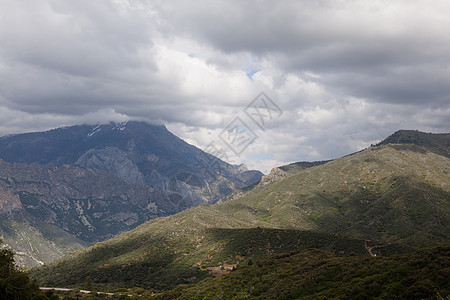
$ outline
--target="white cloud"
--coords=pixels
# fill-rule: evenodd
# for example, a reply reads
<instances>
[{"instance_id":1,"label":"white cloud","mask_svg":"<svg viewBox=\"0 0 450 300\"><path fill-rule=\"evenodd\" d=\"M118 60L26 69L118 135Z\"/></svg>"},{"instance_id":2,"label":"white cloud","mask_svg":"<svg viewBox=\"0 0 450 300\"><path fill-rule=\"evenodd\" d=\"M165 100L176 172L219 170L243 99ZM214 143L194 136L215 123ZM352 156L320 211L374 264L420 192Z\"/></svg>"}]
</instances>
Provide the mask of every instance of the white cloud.
<instances>
[{"instance_id":1,"label":"white cloud","mask_svg":"<svg viewBox=\"0 0 450 300\"><path fill-rule=\"evenodd\" d=\"M0 0L0 134L40 130L71 124L101 121L135 119L164 123L176 134L203 149L210 143L217 140L222 130L238 115L258 133L258 139L240 156L229 154L230 161L236 163L244 162L267 171L277 164L302 160L326 159L348 154L385 137L400 128L442 132L450 130L450 37L444 29L450 26L448 1L330 1L214 1L200 0L188 1L91 1L37 0L22 1ZM265 131L257 127L242 111L263 90L284 111L281 116L268 120Z\"/></svg>"}]
</instances>

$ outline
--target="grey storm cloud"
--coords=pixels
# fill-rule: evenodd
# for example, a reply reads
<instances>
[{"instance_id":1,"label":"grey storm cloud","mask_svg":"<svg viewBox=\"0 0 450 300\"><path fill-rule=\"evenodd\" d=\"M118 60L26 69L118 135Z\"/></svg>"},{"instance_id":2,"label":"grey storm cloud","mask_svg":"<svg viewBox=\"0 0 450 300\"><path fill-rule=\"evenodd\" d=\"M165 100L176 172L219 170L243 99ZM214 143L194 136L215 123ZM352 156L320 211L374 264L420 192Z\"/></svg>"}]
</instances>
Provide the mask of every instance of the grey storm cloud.
<instances>
[{"instance_id":1,"label":"grey storm cloud","mask_svg":"<svg viewBox=\"0 0 450 300\"><path fill-rule=\"evenodd\" d=\"M446 15L450 8L448 1L237 1L148 1L130 0L98 1L31 0L25 1L0 0L0 134L39 130L70 124L104 122L111 120L139 119L168 124L170 129L188 141L202 147L206 145L262 91L266 91L284 111L282 117L269 123L266 131L259 133L259 138L247 151L249 158L264 152L275 158L269 162L258 161L267 167L294 160L331 158L357 150L401 128L407 128L431 131L450 131L450 44L450 20ZM248 160L245 156L236 160Z\"/></svg>"},{"instance_id":2,"label":"grey storm cloud","mask_svg":"<svg viewBox=\"0 0 450 300\"><path fill-rule=\"evenodd\" d=\"M446 30L450 24L446 15L450 5L444 1L430 3L425 1L258 1L230 1L217 3L204 0L201 5L191 6L181 0L176 6L169 5L164 11L164 16L183 26L171 29L206 40L226 53L247 51L263 57L270 56L276 64L286 71L301 73L307 71L322 74L321 82L332 88L337 87L344 89L346 94L368 98L369 100L399 103L448 103L450 99L450 36Z\"/></svg>"}]
</instances>

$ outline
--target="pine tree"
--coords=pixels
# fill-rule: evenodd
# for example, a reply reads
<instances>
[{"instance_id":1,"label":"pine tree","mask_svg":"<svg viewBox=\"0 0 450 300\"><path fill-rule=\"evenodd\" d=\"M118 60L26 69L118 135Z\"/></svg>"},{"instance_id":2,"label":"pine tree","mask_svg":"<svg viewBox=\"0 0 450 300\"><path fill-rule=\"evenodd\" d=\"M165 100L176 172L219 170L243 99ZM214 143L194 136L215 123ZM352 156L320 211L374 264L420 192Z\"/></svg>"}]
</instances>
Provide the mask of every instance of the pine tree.
<instances>
[{"instance_id":1,"label":"pine tree","mask_svg":"<svg viewBox=\"0 0 450 300\"><path fill-rule=\"evenodd\" d=\"M92 286L92 281L90 276L87 276L85 280L84 288L89 291L91 291L93 287Z\"/></svg>"},{"instance_id":2,"label":"pine tree","mask_svg":"<svg viewBox=\"0 0 450 300\"><path fill-rule=\"evenodd\" d=\"M0 300L16 300L39 299L43 300L48 299L58 299L58 297L52 293L41 293L36 282L31 280L27 274L16 267L14 260L14 254L12 250L2 246L2 241L0 238Z\"/></svg>"}]
</instances>

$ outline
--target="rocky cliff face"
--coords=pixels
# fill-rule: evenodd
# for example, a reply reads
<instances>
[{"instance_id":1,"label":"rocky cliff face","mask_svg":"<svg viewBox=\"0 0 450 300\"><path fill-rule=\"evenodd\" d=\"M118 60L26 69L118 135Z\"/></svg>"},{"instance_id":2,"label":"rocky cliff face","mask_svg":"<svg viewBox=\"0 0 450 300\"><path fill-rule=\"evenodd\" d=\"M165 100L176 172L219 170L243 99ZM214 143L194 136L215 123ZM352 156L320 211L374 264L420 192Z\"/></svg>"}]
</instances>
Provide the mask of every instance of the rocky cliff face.
<instances>
[{"instance_id":1,"label":"rocky cliff face","mask_svg":"<svg viewBox=\"0 0 450 300\"><path fill-rule=\"evenodd\" d=\"M126 183L118 177L109 173L96 173L74 166L59 166L32 164L10 164L0 160L0 214L13 216L20 213L56 226L72 234L85 241L94 242L107 239L118 233L129 230L150 219L175 213L180 210L170 202L166 201L158 191L142 183Z\"/></svg>"},{"instance_id":2,"label":"rocky cliff face","mask_svg":"<svg viewBox=\"0 0 450 300\"><path fill-rule=\"evenodd\" d=\"M109 172L116 175L128 183L144 183L144 177L136 165L128 158L127 153L115 147L108 147L103 149L90 149L75 162L75 165L94 171L98 171Z\"/></svg>"},{"instance_id":3,"label":"rocky cliff face","mask_svg":"<svg viewBox=\"0 0 450 300\"><path fill-rule=\"evenodd\" d=\"M68 251L81 247L86 243L101 241L133 228L153 218L170 215L202 203L214 203L235 190L259 181L262 175L259 171L249 171L243 166L230 165L174 136L163 126L155 126L139 122L91 126L86 125L61 128L45 132L16 135L0 138L0 171L0 217L10 223L0 224L0 231L6 243L15 247L17 252L23 253L23 263L27 265L50 261ZM39 255L37 250L24 245L30 244L30 238L24 238L22 243L16 243L25 232L32 236L33 229L41 238L38 243L45 249L46 255ZM52 237L56 231L56 236L64 236L66 242L62 244ZM9 228L20 228L13 232Z\"/></svg>"}]
</instances>

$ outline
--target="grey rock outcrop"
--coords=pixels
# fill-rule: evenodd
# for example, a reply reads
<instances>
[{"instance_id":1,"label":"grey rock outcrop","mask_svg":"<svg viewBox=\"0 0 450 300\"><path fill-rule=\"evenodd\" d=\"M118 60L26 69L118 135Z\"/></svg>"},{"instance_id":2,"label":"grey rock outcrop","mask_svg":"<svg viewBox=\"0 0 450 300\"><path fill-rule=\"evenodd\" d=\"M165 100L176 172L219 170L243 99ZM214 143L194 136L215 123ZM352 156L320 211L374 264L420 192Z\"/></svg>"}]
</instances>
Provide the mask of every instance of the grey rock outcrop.
<instances>
[{"instance_id":1,"label":"grey rock outcrop","mask_svg":"<svg viewBox=\"0 0 450 300\"><path fill-rule=\"evenodd\" d=\"M109 172L116 175L128 183L144 183L144 177L135 164L128 157L127 153L115 147L108 147L103 149L90 149L79 158L74 164L93 171L100 171Z\"/></svg>"}]
</instances>

